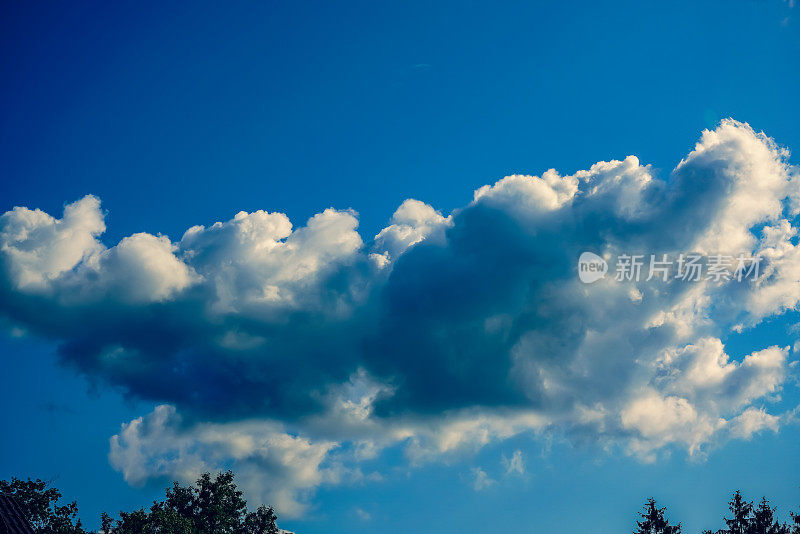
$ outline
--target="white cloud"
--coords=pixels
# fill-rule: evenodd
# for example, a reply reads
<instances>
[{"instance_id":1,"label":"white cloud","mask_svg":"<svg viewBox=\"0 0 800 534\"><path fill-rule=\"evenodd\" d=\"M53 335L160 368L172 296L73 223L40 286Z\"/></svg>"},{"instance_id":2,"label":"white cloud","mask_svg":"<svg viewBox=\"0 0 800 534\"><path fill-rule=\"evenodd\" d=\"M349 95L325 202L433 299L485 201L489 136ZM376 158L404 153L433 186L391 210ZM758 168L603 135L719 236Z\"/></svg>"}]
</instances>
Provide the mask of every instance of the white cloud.
<instances>
[{"instance_id":1,"label":"white cloud","mask_svg":"<svg viewBox=\"0 0 800 534\"><path fill-rule=\"evenodd\" d=\"M474 192L474 202L501 206L505 209L512 210L527 217L534 217L546 214L564 206L572 200L578 191L578 178L574 176L561 177L555 169L550 169L541 176L514 175L505 177L493 185L485 185Z\"/></svg>"},{"instance_id":2,"label":"white cloud","mask_svg":"<svg viewBox=\"0 0 800 534\"><path fill-rule=\"evenodd\" d=\"M242 212L229 221L191 227L178 242L161 235L135 234L110 247L100 242L105 226L99 200L91 195L66 206L62 218L18 206L0 217L0 322L12 328L60 341L62 359L89 376L123 388L130 395L171 405L127 425L112 443L111 463L133 484L158 476L186 478L233 463L248 468L250 490L297 514L321 484L378 478L359 469L389 447L401 446L411 464L459 457L513 436L558 433L597 440L609 450L623 450L649 461L676 447L695 455L730 438L745 439L764 429L776 431L793 419L776 413L790 371L790 352L769 337L748 333L800 304L800 252L796 217L800 208L798 173L785 149L747 125L728 119L705 133L690 154L665 178L633 156L596 164L568 176L549 169L541 176L513 175L477 189L471 203L446 216L420 201L406 200L372 242L362 242L355 211L327 209L296 229L282 213ZM578 256L590 250L610 261L621 253L671 254L694 252L759 255L765 260L757 280L741 282L616 281L611 275L591 285L581 284L574 271ZM754 344L742 358L728 353L722 341L734 331ZM257 483L262 480L281 480L282 495ZM514 453L505 470L525 469L522 457Z\"/></svg>"},{"instance_id":3,"label":"white cloud","mask_svg":"<svg viewBox=\"0 0 800 534\"><path fill-rule=\"evenodd\" d=\"M548 417L533 410L522 410L515 412L476 410L466 410L460 413L452 413L447 416L430 420L415 420L407 421L401 426L405 431L403 437L407 443L407 455L413 462L418 464L450 456L454 456L477 451L490 443L500 441L528 432L535 432L546 428L549 423Z\"/></svg>"},{"instance_id":4,"label":"white cloud","mask_svg":"<svg viewBox=\"0 0 800 534\"><path fill-rule=\"evenodd\" d=\"M526 473L525 461L521 450L516 449L510 458L502 457L502 462L505 469L506 475L522 475Z\"/></svg>"},{"instance_id":5,"label":"white cloud","mask_svg":"<svg viewBox=\"0 0 800 534\"><path fill-rule=\"evenodd\" d=\"M782 200L790 195L794 179L786 162L788 151L777 146L774 141L762 133L757 133L745 124L726 120L715 130L706 130L692 152L677 166L677 172L695 167L714 167L718 176L712 177L711 181L718 180L726 187L725 194L716 196L714 224L696 238L694 250L706 253L738 253L752 248L755 240L749 229L759 222L774 221L781 216L783 209ZM690 172L682 175L685 180L697 180ZM724 165L713 165L721 159L725 161ZM792 207L792 214L796 213L796 207Z\"/></svg>"},{"instance_id":6,"label":"white cloud","mask_svg":"<svg viewBox=\"0 0 800 534\"><path fill-rule=\"evenodd\" d=\"M739 415L731 420L729 430L732 436L741 439L749 439L755 434L765 430L770 430L774 432L778 432L780 424L779 417L768 414L762 409L750 407Z\"/></svg>"},{"instance_id":7,"label":"white cloud","mask_svg":"<svg viewBox=\"0 0 800 534\"><path fill-rule=\"evenodd\" d=\"M33 210L23 207L16 207L0 217L0 247L6 262L6 274L16 289L26 291L48 291L52 281L102 251L104 247L96 238L105 231L104 219L100 209L100 199L90 195L65 207L63 219L57 219L37 209Z\"/></svg>"},{"instance_id":8,"label":"white cloud","mask_svg":"<svg viewBox=\"0 0 800 534\"><path fill-rule=\"evenodd\" d=\"M668 352L659 362L659 376L655 381L666 391L684 395L697 401L717 405L721 411L731 411L755 399L761 398L778 391L785 379L789 348L770 347L745 356L741 363L730 361L720 340L713 338L701 338L695 343Z\"/></svg>"},{"instance_id":9,"label":"white cloud","mask_svg":"<svg viewBox=\"0 0 800 534\"><path fill-rule=\"evenodd\" d=\"M57 219L40 211L17 207L0 218L0 249L5 257L8 279L14 289L23 293L54 294L55 299L68 304L78 305L107 298L132 303L160 302L191 285L197 279L192 270L173 255L177 249L166 237L140 233L125 238L115 247L108 249L97 238L105 229L104 216L100 209L100 200L90 195L65 206L63 218Z\"/></svg>"},{"instance_id":10,"label":"white cloud","mask_svg":"<svg viewBox=\"0 0 800 534\"><path fill-rule=\"evenodd\" d=\"M685 399L674 396L663 397L653 391L646 391L642 396L632 399L620 414L623 428L635 431L637 435L631 442L631 450L646 459L653 459L652 451L672 442L680 442L686 445L692 453L713 434L725 421L715 420L707 414L698 413L694 406Z\"/></svg>"},{"instance_id":11,"label":"white cloud","mask_svg":"<svg viewBox=\"0 0 800 534\"><path fill-rule=\"evenodd\" d=\"M158 302L170 299L175 294L188 287L197 281L197 277L191 268L175 257L176 246L165 236L155 236L144 233L137 233L124 239L116 246L100 254L97 258L98 264L84 267L92 273L78 271L80 279L72 282L76 288L88 286L90 277L96 274L102 279L105 290L118 294L125 300L132 302Z\"/></svg>"},{"instance_id":12,"label":"white cloud","mask_svg":"<svg viewBox=\"0 0 800 534\"><path fill-rule=\"evenodd\" d=\"M452 226L452 218L443 216L431 206L414 199L409 199L404 201L392 216L391 224L382 230L375 238L375 249L389 258L395 259L412 246L424 240L439 242L444 241L444 232L447 228Z\"/></svg>"},{"instance_id":13,"label":"white cloud","mask_svg":"<svg viewBox=\"0 0 800 534\"><path fill-rule=\"evenodd\" d=\"M176 479L186 483L194 482L204 471L216 471L232 468L237 474L237 482L253 501L271 503L286 516L295 517L303 514L308 507L307 498L319 485L339 483L344 475L340 466L331 464L328 455L337 445L329 441L315 441L286 433L280 424L261 420L252 420L227 423L210 423L186 424L172 406L160 405L150 414L123 425L120 433L111 437L109 459L112 466L123 473L126 481L134 485L139 485L152 478Z\"/></svg>"},{"instance_id":14,"label":"white cloud","mask_svg":"<svg viewBox=\"0 0 800 534\"><path fill-rule=\"evenodd\" d=\"M211 292L209 306L215 312L262 316L278 310L295 309L318 309L330 304L321 294L320 278L342 263L350 262L362 246L361 236L356 232L358 222L353 212L329 209L310 218L306 226L293 231L289 219L283 214L258 211L252 213L240 212L232 220L222 223L218 222L207 228L196 226L187 230L180 242L181 253L205 279Z\"/></svg>"},{"instance_id":15,"label":"white cloud","mask_svg":"<svg viewBox=\"0 0 800 534\"><path fill-rule=\"evenodd\" d=\"M497 482L491 479L488 475L483 469L479 467L471 468L471 472L473 479L473 487L475 491L481 491L490 487Z\"/></svg>"}]
</instances>

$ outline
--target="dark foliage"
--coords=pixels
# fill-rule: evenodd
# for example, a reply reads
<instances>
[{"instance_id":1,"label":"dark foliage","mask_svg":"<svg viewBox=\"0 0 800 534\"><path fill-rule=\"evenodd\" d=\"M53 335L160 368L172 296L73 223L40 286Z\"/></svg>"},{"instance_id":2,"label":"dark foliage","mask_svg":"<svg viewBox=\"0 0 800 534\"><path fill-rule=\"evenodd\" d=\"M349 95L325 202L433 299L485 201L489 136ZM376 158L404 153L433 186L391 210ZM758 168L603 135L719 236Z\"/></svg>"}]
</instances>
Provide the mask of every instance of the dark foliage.
<instances>
[{"instance_id":1,"label":"dark foliage","mask_svg":"<svg viewBox=\"0 0 800 534\"><path fill-rule=\"evenodd\" d=\"M776 509L770 506L769 502L765 497L755 506L753 502L745 500L738 489L732 496L728 504L730 515L723 518L726 528L715 530L704 530L701 534L800 534L800 514L791 513L792 522L782 524L776 516ZM665 509L657 509L654 502L651 498L645 506L646 514L640 514L643 518L652 517L656 520L663 518ZM674 532L665 530L642 530L643 522L638 522L639 528L634 534L654 532Z\"/></svg>"},{"instance_id":2,"label":"dark foliage","mask_svg":"<svg viewBox=\"0 0 800 534\"><path fill-rule=\"evenodd\" d=\"M116 520L107 513L102 513L100 534L279 534L283 532L276 526L277 517L273 509L262 505L254 511L248 513L246 500L235 485L233 472L228 471L214 476L206 472L193 485L183 486L176 482L166 490L164 501L154 501L148 510L143 508L129 512L120 511ZM89 534L82 526L75 501L60 505L62 494L47 481L13 478L0 481L0 492L13 495L37 534ZM756 504L748 502L737 489L728 504L730 515L723 518L725 529L705 530L702 534L800 534L800 513L790 513L791 521L782 524L766 497ZM655 500L651 498L646 501L633 534L682 534L681 524L671 525L666 515L666 507L659 508Z\"/></svg>"},{"instance_id":3,"label":"dark foliage","mask_svg":"<svg viewBox=\"0 0 800 534\"><path fill-rule=\"evenodd\" d=\"M655 499L649 498L644 507L644 511L639 513L643 521L637 521L637 529L633 534L681 534L681 525L671 526L665 516L666 508L657 508Z\"/></svg>"},{"instance_id":4,"label":"dark foliage","mask_svg":"<svg viewBox=\"0 0 800 534\"><path fill-rule=\"evenodd\" d=\"M64 504L58 504L62 496L58 490L50 486L48 482L39 479L33 480L23 480L13 477L9 480L0 480L0 492L13 495L15 499L35 530L39 534L86 534L78 517L78 508L75 501Z\"/></svg>"},{"instance_id":5,"label":"dark foliage","mask_svg":"<svg viewBox=\"0 0 800 534\"><path fill-rule=\"evenodd\" d=\"M101 534L277 534L281 532L276 523L277 517L273 509L262 505L254 512L247 512L247 503L235 485L233 473L229 471L215 475L204 473L193 486L183 486L176 482L166 490L164 501L154 501L149 509L141 509L128 512L120 511L117 520L104 512L101 517ZM78 510L75 502L60 506L56 503L61 497L59 491L40 480L24 481L12 477L11 481L0 481L0 491L14 495L38 534L87 534L77 516Z\"/></svg>"}]
</instances>

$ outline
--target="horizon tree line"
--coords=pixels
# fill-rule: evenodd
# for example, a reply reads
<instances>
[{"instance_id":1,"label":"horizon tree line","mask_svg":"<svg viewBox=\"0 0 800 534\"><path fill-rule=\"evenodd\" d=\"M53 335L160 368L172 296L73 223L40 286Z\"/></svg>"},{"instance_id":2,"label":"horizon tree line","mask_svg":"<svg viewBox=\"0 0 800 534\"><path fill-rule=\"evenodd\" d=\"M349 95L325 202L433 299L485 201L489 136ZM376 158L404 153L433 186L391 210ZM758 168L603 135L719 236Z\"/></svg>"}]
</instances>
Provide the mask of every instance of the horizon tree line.
<instances>
[{"instance_id":1,"label":"horizon tree line","mask_svg":"<svg viewBox=\"0 0 800 534\"><path fill-rule=\"evenodd\" d=\"M241 491L237 489L232 471L215 474L203 473L194 485L184 486L177 482L165 490L164 500L155 500L149 508L142 508L128 512L120 511L116 518L105 512L101 513L99 534L279 534L283 531L277 527L277 517L273 508L262 505L253 511L248 511L246 502ZM9 480L0 480L0 492L11 495L27 517L36 534L89 534L95 531L85 529L78 515L78 507L75 501L60 505L61 493L47 481L13 478Z\"/></svg>"},{"instance_id":2,"label":"horizon tree line","mask_svg":"<svg viewBox=\"0 0 800 534\"><path fill-rule=\"evenodd\" d=\"M149 508L141 508L129 512L119 511L116 518L105 512L100 517L101 526L96 534L280 534L284 531L277 526L277 515L272 507L262 505L250 512L242 493L236 486L233 472L225 471L212 476L209 472L202 474L194 484L185 486L176 481L166 489L164 499L154 501ZM91 534L95 531L85 529L78 515L77 501L61 504L62 493L47 481L13 477L9 480L0 480L0 492L12 496L28 519L36 534ZM703 530L700 534L800 534L800 513L790 513L790 521L781 523L777 516L777 511L764 496L758 503L747 501L737 489L728 503L730 516L723 517L724 528ZM659 507L655 499L649 498L645 503L632 534L683 534L681 522L672 525L667 517L666 507Z\"/></svg>"},{"instance_id":3,"label":"horizon tree line","mask_svg":"<svg viewBox=\"0 0 800 534\"><path fill-rule=\"evenodd\" d=\"M777 517L777 509L770 506L770 501L763 497L757 505L752 501L745 500L740 491L736 489L728 504L730 517L723 517L725 528L714 530L706 529L700 534L800 534L800 514L790 513L791 521L781 523ZM672 526L666 516L666 507L659 508L654 498L648 498L643 508L643 511L639 513L641 520L637 521L633 534L682 534L682 527L680 522Z\"/></svg>"}]
</instances>

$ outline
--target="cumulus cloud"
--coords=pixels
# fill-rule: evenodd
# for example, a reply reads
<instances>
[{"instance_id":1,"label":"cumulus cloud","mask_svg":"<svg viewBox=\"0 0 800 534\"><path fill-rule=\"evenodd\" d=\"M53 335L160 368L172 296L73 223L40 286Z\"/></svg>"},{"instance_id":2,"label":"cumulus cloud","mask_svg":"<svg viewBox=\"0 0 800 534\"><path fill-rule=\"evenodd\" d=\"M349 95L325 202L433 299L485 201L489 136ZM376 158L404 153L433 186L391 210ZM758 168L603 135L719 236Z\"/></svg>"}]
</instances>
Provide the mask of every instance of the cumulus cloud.
<instances>
[{"instance_id":1,"label":"cumulus cloud","mask_svg":"<svg viewBox=\"0 0 800 534\"><path fill-rule=\"evenodd\" d=\"M172 406L160 405L150 414L123 425L120 433L111 438L109 459L112 466L123 473L125 480L135 486L154 478L176 479L184 481L194 481L204 472L233 468L236 472L239 484L255 501L272 503L286 515L295 516L305 511L307 504L304 497L309 491L324 483L337 483L344 474L328 461L328 453L337 446L331 441L313 441L286 433L280 425L272 422L250 420L226 423L206 423L183 425L181 417Z\"/></svg>"},{"instance_id":2,"label":"cumulus cloud","mask_svg":"<svg viewBox=\"0 0 800 534\"><path fill-rule=\"evenodd\" d=\"M66 206L62 219L57 219L41 211L17 207L2 216L0 237L8 282L13 289L29 295L44 295L71 306L80 306L90 302L114 300L130 304L160 302L191 285L195 278L193 271L173 254L178 248L166 237L140 233L124 238L114 248L106 249L97 237L105 230L104 216L100 209L100 200L90 195Z\"/></svg>"},{"instance_id":3,"label":"cumulus cloud","mask_svg":"<svg viewBox=\"0 0 800 534\"><path fill-rule=\"evenodd\" d=\"M4 274L16 289L31 292L48 291L53 280L70 271L81 262L95 256L104 248L97 238L106 229L98 198L90 195L66 206L62 219L57 219L37 209L31 210L24 207L16 207L0 217L2 248L5 264Z\"/></svg>"},{"instance_id":4,"label":"cumulus cloud","mask_svg":"<svg viewBox=\"0 0 800 534\"><path fill-rule=\"evenodd\" d=\"M653 391L649 391L643 395L632 400L621 412L622 427L635 431L635 437L631 440L630 449L649 461L654 460L653 450L672 442L680 442L686 445L692 453L713 434L719 425L724 424L724 420L714 420L711 415L698 412L694 406L684 398L673 396L664 397Z\"/></svg>"},{"instance_id":5,"label":"cumulus cloud","mask_svg":"<svg viewBox=\"0 0 800 534\"><path fill-rule=\"evenodd\" d=\"M165 405L144 418L130 422L112 440L111 462L133 484L159 476L187 477L201 469L244 464L280 483L283 495L251 483L253 493L300 514L315 486L367 479L360 467L393 446L401 446L411 464L462 454L515 435L551 432L597 441L650 461L676 446L695 456L707 445L779 428L791 418L773 412L792 369L789 348L755 335L748 355L733 357L724 341L796 308L800 299L800 252L796 234L800 187L787 150L746 124L726 119L714 130L704 131L695 148L664 178L634 157L598 163L568 176L549 169L540 176L513 175L475 190L472 202L446 215L418 200L406 200L374 239L361 237L355 211L328 209L295 228L283 213L242 212L227 221L189 228L180 239L137 233L112 246L100 240L106 226L98 198L89 196L67 205L61 217L18 206L0 217L0 314L5 325L59 342L61 359L94 380L110 383L137 397ZM577 257L589 250L611 262L624 254L719 254L764 259L757 277L746 280L616 279L613 273L588 286L576 274Z\"/></svg>"},{"instance_id":6,"label":"cumulus cloud","mask_svg":"<svg viewBox=\"0 0 800 534\"><path fill-rule=\"evenodd\" d=\"M745 356L741 363L729 361L729 356L725 354L722 342L718 339L702 338L695 344L685 346L675 351L667 351L659 363L660 372L657 381L665 390L692 397L696 401L718 405L719 409L733 410L754 400L775 392L784 381L789 348L770 347Z\"/></svg>"},{"instance_id":7,"label":"cumulus cloud","mask_svg":"<svg viewBox=\"0 0 800 534\"><path fill-rule=\"evenodd\" d=\"M751 407L730 421L730 433L735 437L742 439L748 439L755 434L765 430L778 431L780 424L779 417L767 413L762 409Z\"/></svg>"},{"instance_id":8,"label":"cumulus cloud","mask_svg":"<svg viewBox=\"0 0 800 534\"><path fill-rule=\"evenodd\" d=\"M452 218L443 216L431 206L414 199L408 199L402 203L392 216L391 224L382 230L375 237L375 242L374 246L378 254L385 258L387 262L398 257L410 247L424 240L430 242L443 243L446 229L452 226Z\"/></svg>"},{"instance_id":9,"label":"cumulus cloud","mask_svg":"<svg viewBox=\"0 0 800 534\"><path fill-rule=\"evenodd\" d=\"M305 227L293 231L291 222L284 214L259 211L251 213L240 212L230 221L214 224L207 228L195 226L186 231L179 244L183 255L209 284L205 302L216 315L233 314L258 317L279 310L283 313L292 310L319 310L323 313L338 313L337 302L332 302L319 285L326 274L353 260L362 245L361 236L356 232L357 220L353 212L328 209L310 219Z\"/></svg>"}]
</instances>

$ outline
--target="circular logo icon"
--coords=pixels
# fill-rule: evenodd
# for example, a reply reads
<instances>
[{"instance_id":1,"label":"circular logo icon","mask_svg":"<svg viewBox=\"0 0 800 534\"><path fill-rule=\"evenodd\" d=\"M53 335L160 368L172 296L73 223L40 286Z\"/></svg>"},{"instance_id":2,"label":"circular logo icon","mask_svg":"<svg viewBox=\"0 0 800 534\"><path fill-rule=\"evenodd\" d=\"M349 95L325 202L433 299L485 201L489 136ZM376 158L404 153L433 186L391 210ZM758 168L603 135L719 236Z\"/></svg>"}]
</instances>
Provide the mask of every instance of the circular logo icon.
<instances>
[{"instance_id":1,"label":"circular logo icon","mask_svg":"<svg viewBox=\"0 0 800 534\"><path fill-rule=\"evenodd\" d=\"M606 261L597 254L588 251L581 254L578 261L578 274L581 281L587 284L595 282L603 278L608 271L608 266Z\"/></svg>"}]
</instances>

